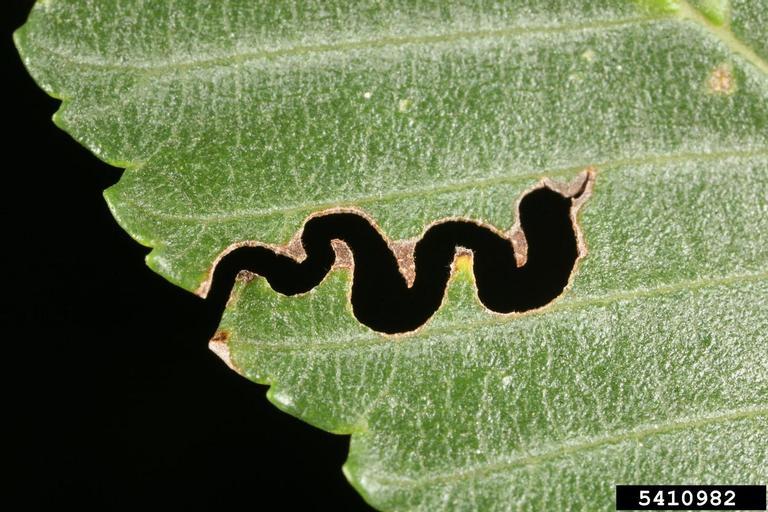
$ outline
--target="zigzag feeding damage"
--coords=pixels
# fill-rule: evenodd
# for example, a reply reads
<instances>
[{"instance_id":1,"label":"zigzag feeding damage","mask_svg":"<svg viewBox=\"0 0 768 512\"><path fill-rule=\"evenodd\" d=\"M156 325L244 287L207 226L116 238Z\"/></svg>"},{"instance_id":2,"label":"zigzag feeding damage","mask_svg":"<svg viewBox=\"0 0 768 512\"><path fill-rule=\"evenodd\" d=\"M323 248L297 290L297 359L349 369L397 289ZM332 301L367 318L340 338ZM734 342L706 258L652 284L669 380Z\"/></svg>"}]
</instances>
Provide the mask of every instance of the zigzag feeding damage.
<instances>
[{"instance_id":1,"label":"zigzag feeding damage","mask_svg":"<svg viewBox=\"0 0 768 512\"><path fill-rule=\"evenodd\" d=\"M278 246L249 241L235 243L223 251L214 262L211 274L196 293L208 297L212 283L228 295L235 278L250 279L256 275L263 276L274 290L285 295L296 295L307 292L316 286L335 268L349 268L353 275L350 297L355 318L373 330L387 334L405 333L418 329L435 313L442 303L447 283L454 270L457 256L471 255L478 299L490 311L502 314L520 313L544 307L562 294L570 281L577 263L587 252L577 221L577 212L591 194L595 175L594 169L588 168L569 184L563 184L544 179L521 196L517 203L517 221L508 231L502 232L490 225L462 218L443 219L430 224L419 238L397 242L388 240L368 215L357 209L336 208L315 213L307 218L301 231L286 245Z\"/></svg>"}]
</instances>

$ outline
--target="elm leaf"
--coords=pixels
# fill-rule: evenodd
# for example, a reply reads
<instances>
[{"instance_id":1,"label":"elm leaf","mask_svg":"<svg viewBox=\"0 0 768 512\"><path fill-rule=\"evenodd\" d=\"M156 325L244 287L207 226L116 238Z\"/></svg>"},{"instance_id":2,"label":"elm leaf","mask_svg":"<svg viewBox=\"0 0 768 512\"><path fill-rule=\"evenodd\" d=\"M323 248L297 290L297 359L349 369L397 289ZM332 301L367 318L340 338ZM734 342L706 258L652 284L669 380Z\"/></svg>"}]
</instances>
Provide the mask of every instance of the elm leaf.
<instances>
[{"instance_id":1,"label":"elm leaf","mask_svg":"<svg viewBox=\"0 0 768 512\"><path fill-rule=\"evenodd\" d=\"M384 510L612 509L615 483L765 483L768 479L768 141L768 3L745 0L715 1L524 0L439 2L424 0L300 1L200 0L40 0L14 38L26 65L40 86L63 102L53 121L104 161L126 169L119 183L104 193L116 220L139 242L153 248L146 261L151 268L184 289L204 295L216 257L233 244L251 240L276 245L288 244L310 214L331 208L356 208L366 212L392 241L416 239L431 222L448 217L472 218L506 230L514 224L514 201L544 177L568 183L588 167L596 171L595 187L577 219L588 250L564 295L545 308L518 315L492 315L478 302L468 260L456 262L443 306L419 331L394 337L374 332L354 319L348 299L350 271L337 268L314 290L294 298L275 293L262 278L238 279L211 348L250 380L270 385L269 399L285 411L330 432L353 434L345 475L371 505Z\"/></svg>"}]
</instances>

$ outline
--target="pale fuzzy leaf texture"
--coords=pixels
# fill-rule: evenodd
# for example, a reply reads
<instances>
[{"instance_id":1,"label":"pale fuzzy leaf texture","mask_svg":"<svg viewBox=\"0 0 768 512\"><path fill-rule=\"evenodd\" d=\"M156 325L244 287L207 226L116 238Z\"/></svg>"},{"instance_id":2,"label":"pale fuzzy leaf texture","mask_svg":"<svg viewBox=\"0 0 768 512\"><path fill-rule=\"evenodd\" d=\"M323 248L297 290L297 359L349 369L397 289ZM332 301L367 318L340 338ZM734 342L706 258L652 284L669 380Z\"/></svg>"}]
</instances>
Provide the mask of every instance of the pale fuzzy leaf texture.
<instances>
[{"instance_id":1,"label":"pale fuzzy leaf texture","mask_svg":"<svg viewBox=\"0 0 768 512\"><path fill-rule=\"evenodd\" d=\"M135 239L153 248L147 263L160 274L190 291L201 291L216 255L242 239L284 245L313 211L351 205L369 213L391 240L416 238L431 221L450 216L470 217L508 230L518 196L545 176L567 182L589 165L598 169L594 191L579 217L588 249L564 295L547 308L515 317L491 314L479 304L468 266L458 265L442 309L416 333L394 337L377 334L355 320L348 301L350 277L346 270L333 271L317 289L295 298L278 295L261 278L238 282L212 347L245 377L271 385L269 397L278 407L323 429L353 434L345 474L368 501L381 510L611 510L615 483L766 483L768 477L768 3L760 1L436 1L286 2L205 0L48 0L40 1L15 39L27 66L43 89L65 101L54 120L99 157L127 171L105 195L116 218Z\"/></svg>"}]
</instances>

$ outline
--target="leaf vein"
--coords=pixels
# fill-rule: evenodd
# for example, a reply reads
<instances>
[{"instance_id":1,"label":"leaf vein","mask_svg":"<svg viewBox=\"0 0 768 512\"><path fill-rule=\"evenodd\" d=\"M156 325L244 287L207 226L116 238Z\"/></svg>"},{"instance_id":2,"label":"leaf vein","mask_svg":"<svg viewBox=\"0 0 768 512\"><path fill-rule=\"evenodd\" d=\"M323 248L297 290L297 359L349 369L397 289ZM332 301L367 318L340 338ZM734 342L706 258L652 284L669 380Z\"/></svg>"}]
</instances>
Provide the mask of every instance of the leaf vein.
<instances>
[{"instance_id":1,"label":"leaf vein","mask_svg":"<svg viewBox=\"0 0 768 512\"><path fill-rule=\"evenodd\" d=\"M544 177L564 177L574 175L591 165L595 167L599 172L631 165L649 165L693 161L723 160L730 158L756 158L768 156L768 148L756 150L738 150L703 153L687 153L660 155L646 155L641 157L610 160L593 164L586 164L520 174L499 176L490 178L455 182L437 186L429 186L374 195L367 195L354 198L304 204L278 208L255 210L242 210L229 213L197 214L178 214L158 211L133 201L127 196L120 196L122 201L154 217L187 222L193 221L207 224L224 223L247 219L262 218L305 211L312 212L330 208L352 206L454 192L470 189L486 188L496 185L516 183Z\"/></svg>"},{"instance_id":2,"label":"leaf vein","mask_svg":"<svg viewBox=\"0 0 768 512\"><path fill-rule=\"evenodd\" d=\"M768 63L761 57L749 46L739 39L735 35L730 29L717 26L708 20L699 10L694 7L686 0L680 0L681 14L684 19L688 19L701 26L724 44L734 53L739 55L754 66L764 74L768 76Z\"/></svg>"},{"instance_id":3,"label":"leaf vein","mask_svg":"<svg viewBox=\"0 0 768 512\"><path fill-rule=\"evenodd\" d=\"M98 56L76 56L42 45L38 48L71 64L87 67L123 71L132 71L147 74L161 74L188 69L222 66L262 59L271 60L282 57L321 53L361 50L374 48L420 44L433 44L465 40L510 37L529 36L544 34L599 30L638 25L666 20L671 18L667 15L634 17L597 22L554 25L513 27L501 29L471 30L433 34L416 34L404 36L387 36L374 39L351 41L344 41L262 50L247 49L219 56L211 55L194 59L158 61L144 65L133 62L115 63Z\"/></svg>"},{"instance_id":4,"label":"leaf vein","mask_svg":"<svg viewBox=\"0 0 768 512\"><path fill-rule=\"evenodd\" d=\"M618 431L608 435L590 438L576 442L569 440L551 445L542 452L485 464L459 471L434 474L413 478L373 477L379 484L395 484L400 486L417 487L437 482L445 482L458 481L489 473L498 473L515 467L534 466L555 459L577 453L591 451L607 446L633 440L639 440L653 436L689 429L759 417L768 415L768 407L757 407L730 410L718 413L699 416L679 418L664 423L652 424L630 430Z\"/></svg>"}]
</instances>

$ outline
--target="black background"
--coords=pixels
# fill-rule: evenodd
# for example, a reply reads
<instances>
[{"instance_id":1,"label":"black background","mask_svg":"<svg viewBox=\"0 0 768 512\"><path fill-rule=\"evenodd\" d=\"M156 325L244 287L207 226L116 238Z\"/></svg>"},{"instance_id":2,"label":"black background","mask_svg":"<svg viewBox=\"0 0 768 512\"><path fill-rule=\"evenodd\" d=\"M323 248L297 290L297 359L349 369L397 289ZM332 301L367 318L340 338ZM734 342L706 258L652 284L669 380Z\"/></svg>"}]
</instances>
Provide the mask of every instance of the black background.
<instances>
[{"instance_id":1,"label":"black background","mask_svg":"<svg viewBox=\"0 0 768 512\"><path fill-rule=\"evenodd\" d=\"M50 119L59 102L48 97L28 76L11 41L11 33L24 22L33 0L2 1L2 119L4 123L1 207L3 268L2 321L3 349L3 424L11 430L4 435L3 466L10 473L11 497L20 500L11 510L120 509L262 509L300 510L309 509L366 510L366 506L340 472L348 447L348 437L325 433L277 410L264 397L266 389L231 372L206 346L220 315L204 301L168 283L144 265L146 250L133 240L112 220L101 191L118 181L121 171L102 163L55 126Z\"/></svg>"}]
</instances>

